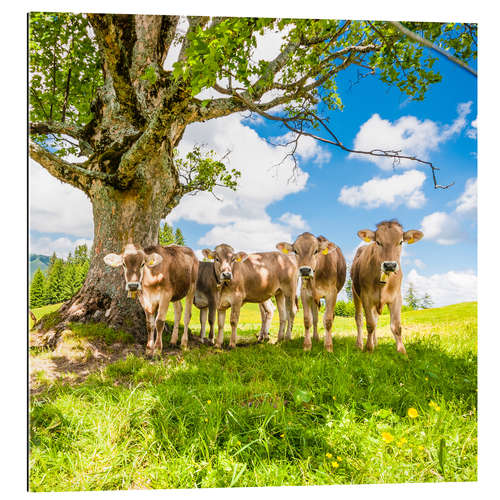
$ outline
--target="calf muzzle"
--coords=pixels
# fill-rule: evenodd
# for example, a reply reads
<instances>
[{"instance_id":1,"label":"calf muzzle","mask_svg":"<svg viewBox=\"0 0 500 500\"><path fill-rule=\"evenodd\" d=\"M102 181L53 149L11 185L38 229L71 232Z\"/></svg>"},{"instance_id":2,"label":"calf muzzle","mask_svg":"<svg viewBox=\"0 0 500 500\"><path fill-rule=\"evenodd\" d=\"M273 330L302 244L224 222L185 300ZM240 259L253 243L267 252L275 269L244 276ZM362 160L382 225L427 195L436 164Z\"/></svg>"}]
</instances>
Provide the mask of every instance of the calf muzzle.
<instances>
[{"instance_id":1,"label":"calf muzzle","mask_svg":"<svg viewBox=\"0 0 500 500\"><path fill-rule=\"evenodd\" d=\"M221 275L221 280L224 281L230 281L232 278L232 273L230 272L222 272Z\"/></svg>"},{"instance_id":2,"label":"calf muzzle","mask_svg":"<svg viewBox=\"0 0 500 500\"><path fill-rule=\"evenodd\" d=\"M386 273L392 272L396 272L398 269L398 263L395 261L384 261L382 265L382 271Z\"/></svg>"},{"instance_id":3,"label":"calf muzzle","mask_svg":"<svg viewBox=\"0 0 500 500\"><path fill-rule=\"evenodd\" d=\"M140 288L140 283L138 282L128 282L126 286L126 289L129 291L133 291L131 292L138 291Z\"/></svg>"},{"instance_id":4,"label":"calf muzzle","mask_svg":"<svg viewBox=\"0 0 500 500\"><path fill-rule=\"evenodd\" d=\"M299 268L300 276L303 278L312 278L314 274L314 272L311 267L307 266L303 266Z\"/></svg>"}]
</instances>

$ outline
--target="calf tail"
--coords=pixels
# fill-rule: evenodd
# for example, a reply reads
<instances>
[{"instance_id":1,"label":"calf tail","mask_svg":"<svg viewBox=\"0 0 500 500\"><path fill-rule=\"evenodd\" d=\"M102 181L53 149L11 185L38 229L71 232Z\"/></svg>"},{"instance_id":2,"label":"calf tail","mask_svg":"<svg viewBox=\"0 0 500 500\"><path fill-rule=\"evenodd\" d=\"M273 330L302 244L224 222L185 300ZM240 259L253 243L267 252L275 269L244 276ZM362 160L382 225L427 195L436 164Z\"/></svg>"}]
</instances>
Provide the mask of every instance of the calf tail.
<instances>
[{"instance_id":1,"label":"calf tail","mask_svg":"<svg viewBox=\"0 0 500 500\"><path fill-rule=\"evenodd\" d=\"M297 310L299 310L300 309L298 297L299 296L295 295L295 305Z\"/></svg>"}]
</instances>

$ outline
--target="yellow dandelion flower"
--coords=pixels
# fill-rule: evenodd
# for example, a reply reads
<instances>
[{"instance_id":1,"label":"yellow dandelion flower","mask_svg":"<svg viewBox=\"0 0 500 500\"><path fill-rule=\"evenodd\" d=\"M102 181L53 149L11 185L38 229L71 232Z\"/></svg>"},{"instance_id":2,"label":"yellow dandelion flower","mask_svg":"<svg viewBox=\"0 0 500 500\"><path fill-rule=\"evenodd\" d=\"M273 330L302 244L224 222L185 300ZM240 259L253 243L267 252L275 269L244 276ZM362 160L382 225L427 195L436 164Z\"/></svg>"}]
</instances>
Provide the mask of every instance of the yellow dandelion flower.
<instances>
[{"instance_id":1,"label":"yellow dandelion flower","mask_svg":"<svg viewBox=\"0 0 500 500\"><path fill-rule=\"evenodd\" d=\"M428 403L429 407L433 408L436 411L440 411L440 406L439 406L433 401L431 401Z\"/></svg>"},{"instance_id":2,"label":"yellow dandelion flower","mask_svg":"<svg viewBox=\"0 0 500 500\"><path fill-rule=\"evenodd\" d=\"M394 437L388 432L382 432L382 434L381 435L383 440L387 443L391 443L394 439Z\"/></svg>"},{"instance_id":3,"label":"yellow dandelion flower","mask_svg":"<svg viewBox=\"0 0 500 500\"><path fill-rule=\"evenodd\" d=\"M409 408L408 411L408 417L412 418L413 419L419 416L418 411L414 408Z\"/></svg>"},{"instance_id":4,"label":"yellow dandelion flower","mask_svg":"<svg viewBox=\"0 0 500 500\"><path fill-rule=\"evenodd\" d=\"M335 469L339 467L339 466L338 462L334 461L331 464L331 466Z\"/></svg>"},{"instance_id":5,"label":"yellow dandelion flower","mask_svg":"<svg viewBox=\"0 0 500 500\"><path fill-rule=\"evenodd\" d=\"M425 381L428 381L429 380L428 377L425 377Z\"/></svg>"},{"instance_id":6,"label":"yellow dandelion flower","mask_svg":"<svg viewBox=\"0 0 500 500\"><path fill-rule=\"evenodd\" d=\"M400 448L401 447L407 442L407 439L403 437L397 442L397 444Z\"/></svg>"},{"instance_id":7,"label":"yellow dandelion flower","mask_svg":"<svg viewBox=\"0 0 500 500\"><path fill-rule=\"evenodd\" d=\"M336 396L332 396L332 399L335 400L336 400Z\"/></svg>"},{"instance_id":8,"label":"yellow dandelion flower","mask_svg":"<svg viewBox=\"0 0 500 500\"><path fill-rule=\"evenodd\" d=\"M204 421L207 422L208 422L208 418L205 418Z\"/></svg>"},{"instance_id":9,"label":"yellow dandelion flower","mask_svg":"<svg viewBox=\"0 0 500 500\"><path fill-rule=\"evenodd\" d=\"M338 456L336 457L338 462L342 461L342 457Z\"/></svg>"},{"instance_id":10,"label":"yellow dandelion flower","mask_svg":"<svg viewBox=\"0 0 500 500\"><path fill-rule=\"evenodd\" d=\"M238 440L236 444L239 446L240 444L241 446L241 442Z\"/></svg>"},{"instance_id":11,"label":"yellow dandelion flower","mask_svg":"<svg viewBox=\"0 0 500 500\"><path fill-rule=\"evenodd\" d=\"M324 455L329 459L331 459L333 455L330 453L328 452Z\"/></svg>"},{"instance_id":12,"label":"yellow dandelion flower","mask_svg":"<svg viewBox=\"0 0 500 500\"><path fill-rule=\"evenodd\" d=\"M418 448L421 452L422 451L425 449L424 446L420 445L419 444Z\"/></svg>"},{"instance_id":13,"label":"yellow dandelion flower","mask_svg":"<svg viewBox=\"0 0 500 500\"><path fill-rule=\"evenodd\" d=\"M285 436L284 432L283 434L280 435L281 438L284 438Z\"/></svg>"},{"instance_id":14,"label":"yellow dandelion flower","mask_svg":"<svg viewBox=\"0 0 500 500\"><path fill-rule=\"evenodd\" d=\"M209 405L211 404L211 400L207 400L206 404L207 402L207 405Z\"/></svg>"}]
</instances>

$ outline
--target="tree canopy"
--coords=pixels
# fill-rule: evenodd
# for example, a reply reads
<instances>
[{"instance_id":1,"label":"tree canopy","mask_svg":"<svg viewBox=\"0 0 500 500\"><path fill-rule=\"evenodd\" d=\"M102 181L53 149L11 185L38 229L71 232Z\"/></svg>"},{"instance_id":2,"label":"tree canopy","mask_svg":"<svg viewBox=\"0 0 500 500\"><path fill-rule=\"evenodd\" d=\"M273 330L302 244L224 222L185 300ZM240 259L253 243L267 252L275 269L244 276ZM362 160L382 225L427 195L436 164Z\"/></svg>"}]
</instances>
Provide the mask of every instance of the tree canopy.
<instances>
[{"instance_id":1,"label":"tree canopy","mask_svg":"<svg viewBox=\"0 0 500 500\"><path fill-rule=\"evenodd\" d=\"M77 167L67 162L53 162L51 173L70 182L81 176L102 179L123 189L130 185L137 173L137 164L160 134L170 135L176 145L187 124L227 115L239 111L250 111L279 122L298 135L306 134L349 151L326 121L326 110L340 110L344 107L336 83L337 75L351 65L361 69L360 77L374 75L387 84L395 86L412 99L421 100L431 84L440 81L441 76L433 67L437 57L389 22L374 21L206 17L188 17L186 34L178 30L181 20L178 16L148 16L51 13L32 13L30 17L30 128L35 141L31 148L32 156L43 165L48 163L47 150L60 156L71 153L99 159L100 169ZM403 27L464 62L474 61L477 54L476 24L405 22ZM269 31L279 31L282 35L281 51L271 60L253 58L260 37ZM120 121L106 125L123 127L126 131L118 140L101 132L95 137L96 120L105 120L104 107L112 105L119 108ZM193 187L211 190L214 182L203 183L206 177L188 186L179 179L181 197ZM234 188L234 175L212 168L209 175ZM177 46L178 54L172 70L163 68L167 56ZM405 157L405 151L368 151L364 153L394 157ZM175 114L182 118L182 124L172 131L170 119ZM210 89L208 97L202 99L199 94ZM172 107L174 97L179 107Z\"/></svg>"}]
</instances>

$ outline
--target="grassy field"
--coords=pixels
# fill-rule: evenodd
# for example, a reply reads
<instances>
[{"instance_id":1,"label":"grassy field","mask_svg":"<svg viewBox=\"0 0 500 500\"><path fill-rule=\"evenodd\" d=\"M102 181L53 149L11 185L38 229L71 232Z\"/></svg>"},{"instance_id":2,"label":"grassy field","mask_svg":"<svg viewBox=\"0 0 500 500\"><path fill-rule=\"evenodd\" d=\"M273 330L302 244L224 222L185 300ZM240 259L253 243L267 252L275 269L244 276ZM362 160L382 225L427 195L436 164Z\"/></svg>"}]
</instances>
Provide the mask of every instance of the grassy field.
<instances>
[{"instance_id":1,"label":"grassy field","mask_svg":"<svg viewBox=\"0 0 500 500\"><path fill-rule=\"evenodd\" d=\"M404 338L409 358L397 355L386 315L380 318L379 346L373 355L355 350L355 326L353 318L335 318L334 353L325 353L322 344L314 343L311 353L302 353L303 330L301 313L297 318L293 341L280 345L254 344L260 321L257 306L247 305L242 310L239 341L251 344L229 351L199 345L152 361L108 333L109 342L99 347L110 360L91 367L83 378L52 378L41 368L33 374L38 384L30 403L30 490L39 491L220 487L455 481L475 481L477 477L477 303L465 303L441 308L403 313ZM100 327L84 327L66 333L66 343L82 355L75 367L90 361L95 343ZM42 361L59 363L65 353L32 349L32 365ZM108 348L130 353L123 360L111 356ZM195 334L199 329L196 308L191 326ZM277 313L270 336L276 337ZM70 362L64 368L71 374Z\"/></svg>"}]
</instances>

